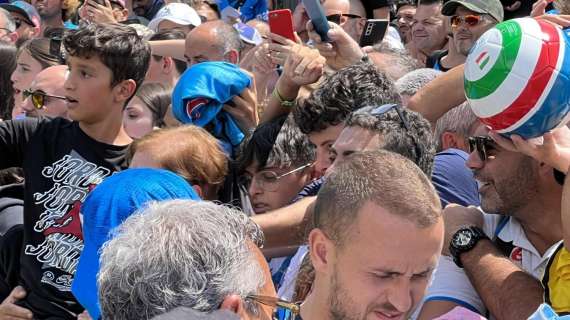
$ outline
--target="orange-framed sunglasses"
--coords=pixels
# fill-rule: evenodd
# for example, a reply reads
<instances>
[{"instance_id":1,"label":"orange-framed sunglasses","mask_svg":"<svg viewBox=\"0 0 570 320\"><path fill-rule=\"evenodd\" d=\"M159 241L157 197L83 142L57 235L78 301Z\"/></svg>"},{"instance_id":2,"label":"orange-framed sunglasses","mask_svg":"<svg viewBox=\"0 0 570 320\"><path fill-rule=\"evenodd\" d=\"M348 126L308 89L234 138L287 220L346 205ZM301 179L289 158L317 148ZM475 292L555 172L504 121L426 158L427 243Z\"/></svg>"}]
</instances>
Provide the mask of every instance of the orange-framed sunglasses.
<instances>
[{"instance_id":1,"label":"orange-framed sunglasses","mask_svg":"<svg viewBox=\"0 0 570 320\"><path fill-rule=\"evenodd\" d=\"M472 27L478 25L484 18L484 16L478 15L467 15L465 16L452 16L451 19L451 26L455 28L459 27L463 22L467 25Z\"/></svg>"}]
</instances>

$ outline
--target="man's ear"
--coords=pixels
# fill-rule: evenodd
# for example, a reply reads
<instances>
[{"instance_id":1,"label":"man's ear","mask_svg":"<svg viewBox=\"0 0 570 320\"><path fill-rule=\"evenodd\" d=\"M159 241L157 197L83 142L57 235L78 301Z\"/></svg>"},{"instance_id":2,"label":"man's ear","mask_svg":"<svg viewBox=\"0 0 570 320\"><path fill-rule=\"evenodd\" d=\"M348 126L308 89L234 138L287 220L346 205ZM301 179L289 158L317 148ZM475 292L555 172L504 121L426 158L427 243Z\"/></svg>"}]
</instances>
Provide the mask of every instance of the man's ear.
<instances>
[{"instance_id":1,"label":"man's ear","mask_svg":"<svg viewBox=\"0 0 570 320\"><path fill-rule=\"evenodd\" d=\"M442 150L446 150L452 148L461 149L461 146L458 140L458 135L452 132L446 131L441 136L441 142Z\"/></svg>"},{"instance_id":2,"label":"man's ear","mask_svg":"<svg viewBox=\"0 0 570 320\"><path fill-rule=\"evenodd\" d=\"M19 37L18 33L14 32L12 32L8 34L8 38L9 37L11 42L16 43Z\"/></svg>"},{"instance_id":3,"label":"man's ear","mask_svg":"<svg viewBox=\"0 0 570 320\"><path fill-rule=\"evenodd\" d=\"M167 74L171 74L173 71L173 67L174 69L175 65L173 58L169 57L163 57L162 62L162 73Z\"/></svg>"},{"instance_id":4,"label":"man's ear","mask_svg":"<svg viewBox=\"0 0 570 320\"><path fill-rule=\"evenodd\" d=\"M194 190L202 200L204 197L203 191L201 186L200 186L196 184L192 185L192 187Z\"/></svg>"},{"instance_id":5,"label":"man's ear","mask_svg":"<svg viewBox=\"0 0 570 320\"><path fill-rule=\"evenodd\" d=\"M39 37L41 34L41 29L38 25L38 27L33 27L33 31L32 33L33 37Z\"/></svg>"},{"instance_id":6,"label":"man's ear","mask_svg":"<svg viewBox=\"0 0 570 320\"><path fill-rule=\"evenodd\" d=\"M237 50L233 49L232 48L226 55L228 62L234 64L239 64L239 53Z\"/></svg>"},{"instance_id":7,"label":"man's ear","mask_svg":"<svg viewBox=\"0 0 570 320\"><path fill-rule=\"evenodd\" d=\"M245 319L246 312L244 304L244 302L240 296L236 295L229 295L224 298L220 307L220 309L228 310L229 311L238 315L240 319Z\"/></svg>"},{"instance_id":8,"label":"man's ear","mask_svg":"<svg viewBox=\"0 0 570 320\"><path fill-rule=\"evenodd\" d=\"M121 22L127 20L128 18L128 12L130 12L126 9L116 9L114 10L113 11L113 15L115 19L117 22Z\"/></svg>"},{"instance_id":9,"label":"man's ear","mask_svg":"<svg viewBox=\"0 0 570 320\"><path fill-rule=\"evenodd\" d=\"M115 101L123 103L134 95L136 91L137 87L137 85L135 81L131 79L128 79L123 81L116 85L114 89L115 95Z\"/></svg>"},{"instance_id":10,"label":"man's ear","mask_svg":"<svg viewBox=\"0 0 570 320\"><path fill-rule=\"evenodd\" d=\"M325 234L321 229L315 228L310 232L308 240L309 240L309 249L311 262L316 272L327 272L327 269L329 269L333 262L332 263L331 259L334 253L334 247L332 242Z\"/></svg>"}]
</instances>

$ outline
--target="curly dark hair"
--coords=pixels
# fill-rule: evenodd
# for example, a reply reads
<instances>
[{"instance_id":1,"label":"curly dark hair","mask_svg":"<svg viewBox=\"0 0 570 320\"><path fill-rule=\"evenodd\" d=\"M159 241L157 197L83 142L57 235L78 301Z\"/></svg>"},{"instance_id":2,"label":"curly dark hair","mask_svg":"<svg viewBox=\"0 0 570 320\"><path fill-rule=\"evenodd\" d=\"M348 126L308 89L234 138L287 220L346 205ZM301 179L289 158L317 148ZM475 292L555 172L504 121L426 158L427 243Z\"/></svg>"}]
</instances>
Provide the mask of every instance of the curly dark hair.
<instances>
[{"instance_id":1,"label":"curly dark hair","mask_svg":"<svg viewBox=\"0 0 570 320\"><path fill-rule=\"evenodd\" d=\"M328 127L342 123L350 113L362 107L370 105L379 105L389 103L400 103L400 98L392 81L372 64L367 62L361 62L340 70L328 78L305 100L298 105L293 111L295 121L303 133L307 134L324 130Z\"/></svg>"},{"instance_id":2,"label":"curly dark hair","mask_svg":"<svg viewBox=\"0 0 570 320\"><path fill-rule=\"evenodd\" d=\"M89 58L95 56L99 58L103 64L111 70L112 74L111 86L114 86L122 81L130 79L135 80L138 89L143 83L148 67L151 53L149 44L138 36L135 29L126 25L118 24L100 24L95 23L85 25L76 30L70 30L66 32L63 41L64 46L68 56L75 56L85 58Z\"/></svg>"},{"instance_id":3,"label":"curly dark hair","mask_svg":"<svg viewBox=\"0 0 570 320\"><path fill-rule=\"evenodd\" d=\"M375 132L382 136L383 145L381 148L401 155L411 160L429 177L431 177L435 153L436 153L435 142L430 124L421 114L404 108L399 107L402 115L409 125L409 131L405 127L403 121L395 109L379 115L372 115L371 112L378 106L369 106L358 110L350 115L346 121L346 127L358 127Z\"/></svg>"}]
</instances>

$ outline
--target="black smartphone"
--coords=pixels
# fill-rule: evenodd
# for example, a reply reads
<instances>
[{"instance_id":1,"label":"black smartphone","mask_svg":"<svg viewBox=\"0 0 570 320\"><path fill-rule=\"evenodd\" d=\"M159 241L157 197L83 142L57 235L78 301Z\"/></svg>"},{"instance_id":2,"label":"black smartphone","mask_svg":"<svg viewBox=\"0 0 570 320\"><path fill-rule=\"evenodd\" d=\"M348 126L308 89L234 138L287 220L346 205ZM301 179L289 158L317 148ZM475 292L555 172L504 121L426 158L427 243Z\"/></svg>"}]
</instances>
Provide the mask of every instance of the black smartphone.
<instances>
[{"instance_id":1,"label":"black smartphone","mask_svg":"<svg viewBox=\"0 0 570 320\"><path fill-rule=\"evenodd\" d=\"M389 25L389 21L385 19L368 19L366 23L360 38L360 42L359 43L360 47L372 46L382 41L387 31Z\"/></svg>"},{"instance_id":2,"label":"black smartphone","mask_svg":"<svg viewBox=\"0 0 570 320\"><path fill-rule=\"evenodd\" d=\"M330 41L327 34L329 30L329 27L327 19L319 0L302 0L303 4L316 32L318 33L322 41Z\"/></svg>"}]
</instances>

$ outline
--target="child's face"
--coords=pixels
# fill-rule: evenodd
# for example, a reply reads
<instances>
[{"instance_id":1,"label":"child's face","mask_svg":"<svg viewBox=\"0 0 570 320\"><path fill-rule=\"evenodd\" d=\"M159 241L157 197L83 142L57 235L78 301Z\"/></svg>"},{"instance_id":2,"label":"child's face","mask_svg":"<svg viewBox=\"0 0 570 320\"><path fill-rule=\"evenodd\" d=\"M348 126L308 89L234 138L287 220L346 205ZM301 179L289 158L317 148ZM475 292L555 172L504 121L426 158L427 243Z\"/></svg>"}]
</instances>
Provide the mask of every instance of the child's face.
<instances>
[{"instance_id":1,"label":"child's face","mask_svg":"<svg viewBox=\"0 0 570 320\"><path fill-rule=\"evenodd\" d=\"M75 121L90 123L100 122L111 115L115 116L117 100L117 86L111 88L112 75L111 70L102 63L98 57L84 58L70 56L67 61L69 69L64 86L65 88L65 94L68 99L68 117Z\"/></svg>"}]
</instances>

